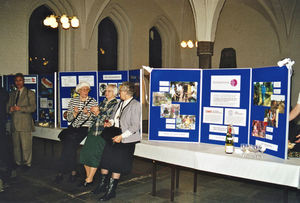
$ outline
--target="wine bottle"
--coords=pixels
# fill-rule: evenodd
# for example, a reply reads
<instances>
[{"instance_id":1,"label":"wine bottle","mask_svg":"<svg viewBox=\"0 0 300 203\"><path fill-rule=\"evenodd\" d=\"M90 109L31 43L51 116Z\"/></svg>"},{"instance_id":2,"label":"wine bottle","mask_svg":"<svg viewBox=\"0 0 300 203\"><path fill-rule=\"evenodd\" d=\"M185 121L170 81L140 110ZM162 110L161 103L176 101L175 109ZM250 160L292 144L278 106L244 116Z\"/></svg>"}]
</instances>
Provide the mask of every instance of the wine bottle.
<instances>
[{"instance_id":1,"label":"wine bottle","mask_svg":"<svg viewBox=\"0 0 300 203\"><path fill-rule=\"evenodd\" d=\"M232 127L230 124L227 128L227 131L225 143L225 153L230 154L232 154L234 151L234 140L232 134Z\"/></svg>"}]
</instances>

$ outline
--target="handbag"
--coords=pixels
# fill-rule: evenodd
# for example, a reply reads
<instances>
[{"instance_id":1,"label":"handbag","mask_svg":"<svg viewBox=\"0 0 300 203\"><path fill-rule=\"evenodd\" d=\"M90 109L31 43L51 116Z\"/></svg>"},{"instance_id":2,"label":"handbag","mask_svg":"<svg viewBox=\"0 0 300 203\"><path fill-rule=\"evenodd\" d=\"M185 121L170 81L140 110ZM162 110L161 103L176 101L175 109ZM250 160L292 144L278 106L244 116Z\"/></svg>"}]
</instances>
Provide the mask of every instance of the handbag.
<instances>
[{"instance_id":1,"label":"handbag","mask_svg":"<svg viewBox=\"0 0 300 203\"><path fill-rule=\"evenodd\" d=\"M81 110L73 120L68 127L69 128L64 129L58 134L58 138L62 141L64 141L68 139L74 140L77 139L78 141L81 140L80 143L87 135L87 128L85 128L81 127L89 118L88 118L82 123L81 123L80 127L77 128L74 128L72 125L73 123L78 117L82 112L82 111L87 104L93 99L91 98L82 108ZM83 138L82 137L81 139L82 135L86 135Z\"/></svg>"},{"instance_id":2,"label":"handbag","mask_svg":"<svg viewBox=\"0 0 300 203\"><path fill-rule=\"evenodd\" d=\"M122 132L121 128L115 127L116 126L112 126L110 127L105 127L102 132L101 135L102 137L107 143L112 144L113 144L112 139L114 137L122 134Z\"/></svg>"}]
</instances>

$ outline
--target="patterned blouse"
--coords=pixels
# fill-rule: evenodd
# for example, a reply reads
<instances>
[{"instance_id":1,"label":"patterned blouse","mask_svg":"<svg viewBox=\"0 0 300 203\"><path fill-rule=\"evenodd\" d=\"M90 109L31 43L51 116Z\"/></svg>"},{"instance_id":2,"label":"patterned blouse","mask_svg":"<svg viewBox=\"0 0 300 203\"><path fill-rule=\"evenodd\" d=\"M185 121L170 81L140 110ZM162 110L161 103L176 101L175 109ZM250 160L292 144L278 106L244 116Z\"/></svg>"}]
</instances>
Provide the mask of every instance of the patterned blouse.
<instances>
[{"instance_id":1,"label":"patterned blouse","mask_svg":"<svg viewBox=\"0 0 300 203\"><path fill-rule=\"evenodd\" d=\"M118 100L116 99L114 99L108 102L106 98L100 103L99 107L100 111L100 112L96 118L95 119L94 125L90 128L90 131L92 131L92 135L97 136L99 136L104 128L104 126L105 120L109 120L109 118L113 111L114 107L118 102Z\"/></svg>"},{"instance_id":2,"label":"patterned blouse","mask_svg":"<svg viewBox=\"0 0 300 203\"><path fill-rule=\"evenodd\" d=\"M82 125L82 127L90 127L93 123L93 117L95 117L92 112L90 112L90 108L98 105L97 101L93 98L89 96L85 102L81 101L79 96L75 98L71 98L71 99L68 105L68 109L67 118L68 122L72 122L74 120L74 122L72 124L73 127L77 128L81 126ZM78 107L81 112L84 107L85 107L89 110L87 111L91 113L91 116L87 116L89 115L83 113L83 112L80 113L76 119L75 121L74 118L73 112L75 107ZM91 100L90 101L90 102L87 101Z\"/></svg>"}]
</instances>

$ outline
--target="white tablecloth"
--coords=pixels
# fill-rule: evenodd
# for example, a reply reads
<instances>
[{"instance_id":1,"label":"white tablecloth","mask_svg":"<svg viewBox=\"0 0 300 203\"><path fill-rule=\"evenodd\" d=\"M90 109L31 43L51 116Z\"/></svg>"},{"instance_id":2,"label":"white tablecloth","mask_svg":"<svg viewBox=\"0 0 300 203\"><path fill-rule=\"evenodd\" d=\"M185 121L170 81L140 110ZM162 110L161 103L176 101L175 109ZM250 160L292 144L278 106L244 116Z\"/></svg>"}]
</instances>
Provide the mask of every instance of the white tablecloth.
<instances>
[{"instance_id":1,"label":"white tablecloth","mask_svg":"<svg viewBox=\"0 0 300 203\"><path fill-rule=\"evenodd\" d=\"M135 156L146 158L176 165L209 172L226 175L242 178L265 182L287 186L294 187L300 189L300 158L291 158L286 160L264 154L264 159L256 159L252 157L243 158L241 154L233 154L229 155L224 153L224 146L199 143L201 144L191 143L176 143L166 142L148 141L147 139L147 135L143 135L144 139L136 145ZM62 129L59 129L36 127L36 131L32 135L37 137L54 140L58 140L57 136Z\"/></svg>"}]
</instances>

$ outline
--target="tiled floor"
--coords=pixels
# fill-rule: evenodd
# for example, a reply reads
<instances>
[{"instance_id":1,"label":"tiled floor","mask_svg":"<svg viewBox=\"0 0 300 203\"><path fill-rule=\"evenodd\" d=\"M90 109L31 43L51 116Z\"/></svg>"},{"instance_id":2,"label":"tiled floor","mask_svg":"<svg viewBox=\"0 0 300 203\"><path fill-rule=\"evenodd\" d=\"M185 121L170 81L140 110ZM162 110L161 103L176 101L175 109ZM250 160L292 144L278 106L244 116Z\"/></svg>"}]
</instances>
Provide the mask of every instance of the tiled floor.
<instances>
[{"instance_id":1,"label":"tiled floor","mask_svg":"<svg viewBox=\"0 0 300 203\"><path fill-rule=\"evenodd\" d=\"M79 202L97 202L100 196L95 195L91 193L92 187L88 188L77 187L78 183L72 184L67 181L67 175L62 183L58 185L53 182L56 172L56 163L60 148L59 144L54 142L51 143L36 139L34 141L34 159L32 168L25 172L17 168L17 176L8 180L8 185L0 195L0 202L70 202L74 203ZM175 197L174 202L271 202L285 202L286 198L290 202L300 202L300 191L292 188L283 188L278 186L217 175L203 172L199 172L198 179L198 186L196 194L193 191L193 171L189 169L180 170L179 188L175 192ZM157 191L156 196L151 196L152 184L152 179L151 175L152 165L152 161L136 158L134 162L134 167L132 173L121 178L117 191L117 197L109 202L140 202L144 203L149 202L170 202L170 177L171 169L165 165L158 165L157 182ZM83 175L83 168L78 164L78 169L81 175ZM288 189L288 193L284 192Z\"/></svg>"}]
</instances>

